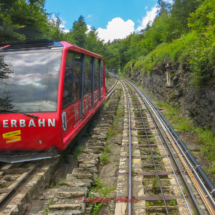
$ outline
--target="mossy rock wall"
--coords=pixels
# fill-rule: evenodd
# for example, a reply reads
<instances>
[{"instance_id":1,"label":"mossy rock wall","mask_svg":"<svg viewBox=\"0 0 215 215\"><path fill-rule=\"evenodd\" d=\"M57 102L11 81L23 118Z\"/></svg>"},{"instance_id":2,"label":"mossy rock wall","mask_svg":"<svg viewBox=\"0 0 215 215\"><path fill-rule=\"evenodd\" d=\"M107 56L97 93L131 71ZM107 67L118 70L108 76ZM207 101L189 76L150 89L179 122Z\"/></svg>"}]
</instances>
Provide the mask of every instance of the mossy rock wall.
<instances>
[{"instance_id":1,"label":"mossy rock wall","mask_svg":"<svg viewBox=\"0 0 215 215\"><path fill-rule=\"evenodd\" d=\"M183 116L191 119L195 126L206 127L211 128L215 135L215 86L210 85L206 85L201 88L201 90L197 90L191 83L192 79L191 71L187 68L186 64L183 65L179 65L176 67L171 68L171 87L167 87L166 72L166 68L164 67L155 69L149 73L146 71L142 71L141 69L133 71L134 72L129 71L125 73L125 76L129 78L140 85L144 89L149 92L152 92L158 99L162 101L169 102L171 105L179 108Z\"/></svg>"}]
</instances>

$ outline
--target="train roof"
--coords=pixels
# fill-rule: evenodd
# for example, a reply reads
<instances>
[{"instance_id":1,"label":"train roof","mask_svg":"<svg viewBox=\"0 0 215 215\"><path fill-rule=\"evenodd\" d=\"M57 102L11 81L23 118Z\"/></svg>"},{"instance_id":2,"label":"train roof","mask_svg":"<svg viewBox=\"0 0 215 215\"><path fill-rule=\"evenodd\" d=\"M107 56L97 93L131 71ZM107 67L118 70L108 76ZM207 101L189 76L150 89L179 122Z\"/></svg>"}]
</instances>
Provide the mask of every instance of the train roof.
<instances>
[{"instance_id":1,"label":"train roof","mask_svg":"<svg viewBox=\"0 0 215 215\"><path fill-rule=\"evenodd\" d=\"M65 48L85 54L102 59L104 58L102 56L87 50L79 47L75 45L69 43L65 41L55 42L53 40L49 39L39 39L37 40L27 40L23 41L7 42L0 43L0 54L1 52L14 51L26 50L39 49L44 49L57 48L61 48L65 47Z\"/></svg>"},{"instance_id":2,"label":"train roof","mask_svg":"<svg viewBox=\"0 0 215 215\"><path fill-rule=\"evenodd\" d=\"M0 43L0 52L11 51L27 50L32 49L42 49L46 48L61 47L63 48L63 45L59 42L54 42L53 40L47 39L40 39L36 40L27 40L23 41L7 42Z\"/></svg>"},{"instance_id":3,"label":"train roof","mask_svg":"<svg viewBox=\"0 0 215 215\"><path fill-rule=\"evenodd\" d=\"M69 49L73 49L71 50L76 51L80 53L88 55L102 59L104 59L102 56L95 53L79 47L75 45L69 43L65 41L61 41L62 45L67 48Z\"/></svg>"}]
</instances>

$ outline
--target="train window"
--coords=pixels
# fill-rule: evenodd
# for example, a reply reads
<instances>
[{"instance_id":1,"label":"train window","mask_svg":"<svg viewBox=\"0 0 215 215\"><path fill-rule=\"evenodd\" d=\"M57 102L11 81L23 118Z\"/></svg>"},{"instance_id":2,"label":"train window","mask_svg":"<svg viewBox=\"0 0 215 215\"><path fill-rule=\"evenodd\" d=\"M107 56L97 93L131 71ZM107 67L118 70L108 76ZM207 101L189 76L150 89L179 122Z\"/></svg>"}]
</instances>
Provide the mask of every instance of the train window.
<instances>
[{"instance_id":1,"label":"train window","mask_svg":"<svg viewBox=\"0 0 215 215\"><path fill-rule=\"evenodd\" d=\"M64 82L63 101L63 108L80 99L81 97L81 70L82 58L81 54L69 51L68 51L66 60L65 75Z\"/></svg>"},{"instance_id":2,"label":"train window","mask_svg":"<svg viewBox=\"0 0 215 215\"><path fill-rule=\"evenodd\" d=\"M85 55L85 59L84 72L84 96L85 96L90 93L92 92L92 72L93 58L89 56Z\"/></svg>"},{"instance_id":3,"label":"train window","mask_svg":"<svg viewBox=\"0 0 215 215\"><path fill-rule=\"evenodd\" d=\"M104 82L103 78L104 79L103 63L103 60L101 60L101 68L100 73L101 71L100 75L101 73L100 77L101 87L103 86Z\"/></svg>"},{"instance_id":4,"label":"train window","mask_svg":"<svg viewBox=\"0 0 215 215\"><path fill-rule=\"evenodd\" d=\"M65 73L64 82L63 99L63 108L67 106L72 103L72 91L73 93L72 84L73 86L72 72L74 57L75 54L72 52L68 52L67 55L66 62Z\"/></svg>"},{"instance_id":5,"label":"train window","mask_svg":"<svg viewBox=\"0 0 215 215\"><path fill-rule=\"evenodd\" d=\"M98 86L99 80L99 59L95 58L94 69L95 67L94 72L94 91L98 89L99 85Z\"/></svg>"},{"instance_id":6,"label":"train window","mask_svg":"<svg viewBox=\"0 0 215 215\"><path fill-rule=\"evenodd\" d=\"M73 80L73 94L72 92L73 102L74 102L80 99L81 97L81 75L82 59L82 55L78 53L75 53L74 59L74 63Z\"/></svg>"},{"instance_id":7,"label":"train window","mask_svg":"<svg viewBox=\"0 0 215 215\"><path fill-rule=\"evenodd\" d=\"M17 112L55 112L57 109L57 104L58 86L62 51L48 51L50 52L42 51L32 52L28 51L24 52L15 51L10 53L1 54L0 57L0 109L2 109Z\"/></svg>"}]
</instances>

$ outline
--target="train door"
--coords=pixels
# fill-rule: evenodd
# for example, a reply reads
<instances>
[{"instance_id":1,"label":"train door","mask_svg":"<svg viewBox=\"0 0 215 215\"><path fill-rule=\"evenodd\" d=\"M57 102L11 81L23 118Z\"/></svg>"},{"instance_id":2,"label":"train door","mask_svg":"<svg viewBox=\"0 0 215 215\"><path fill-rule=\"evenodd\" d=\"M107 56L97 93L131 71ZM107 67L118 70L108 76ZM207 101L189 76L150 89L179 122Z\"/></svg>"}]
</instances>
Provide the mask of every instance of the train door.
<instances>
[{"instance_id":1,"label":"train door","mask_svg":"<svg viewBox=\"0 0 215 215\"><path fill-rule=\"evenodd\" d=\"M63 132L64 130L63 136L65 136L74 128L80 123L81 119L81 95L82 83L81 85L82 75L83 61L83 57L84 56L79 53L68 51L67 53L65 70L64 85L63 95L62 110L62 122Z\"/></svg>"}]
</instances>

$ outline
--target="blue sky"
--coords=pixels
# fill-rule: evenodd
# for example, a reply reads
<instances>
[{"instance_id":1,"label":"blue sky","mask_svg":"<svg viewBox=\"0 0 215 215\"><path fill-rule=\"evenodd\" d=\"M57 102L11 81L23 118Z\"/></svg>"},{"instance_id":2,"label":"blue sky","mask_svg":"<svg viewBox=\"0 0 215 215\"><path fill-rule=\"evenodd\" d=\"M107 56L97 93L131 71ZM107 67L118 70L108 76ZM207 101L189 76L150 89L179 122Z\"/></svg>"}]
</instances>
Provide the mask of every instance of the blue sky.
<instances>
[{"instance_id":1,"label":"blue sky","mask_svg":"<svg viewBox=\"0 0 215 215\"><path fill-rule=\"evenodd\" d=\"M67 0L46 0L45 8L48 13L58 13L60 18L63 22L62 27L66 31L71 29L73 22L77 20L80 15L84 16L86 22L88 26L89 30L92 26L98 29L98 36L106 42L110 39L111 40L120 38L120 39L124 38L132 32L136 30L140 30L143 29L149 20L153 20L156 14L156 6L157 0L150 0L146 1L142 0L111 0L107 1L97 0L83 0L79 1Z\"/></svg>"}]
</instances>

